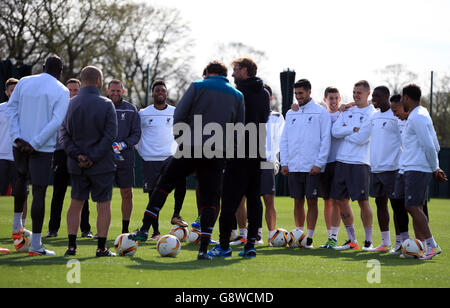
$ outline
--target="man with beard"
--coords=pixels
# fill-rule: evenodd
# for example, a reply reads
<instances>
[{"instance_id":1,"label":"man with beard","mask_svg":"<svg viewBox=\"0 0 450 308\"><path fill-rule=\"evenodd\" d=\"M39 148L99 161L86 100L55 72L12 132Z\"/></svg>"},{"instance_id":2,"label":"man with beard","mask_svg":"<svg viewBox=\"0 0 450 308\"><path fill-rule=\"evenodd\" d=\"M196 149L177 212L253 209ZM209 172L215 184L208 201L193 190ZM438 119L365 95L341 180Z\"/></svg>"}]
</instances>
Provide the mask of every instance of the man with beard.
<instances>
[{"instance_id":1,"label":"man with beard","mask_svg":"<svg viewBox=\"0 0 450 308\"><path fill-rule=\"evenodd\" d=\"M156 80L152 85L152 96L154 104L146 108L139 111L141 122L142 137L137 146L138 151L143 160L143 191L151 197L153 190L160 175L171 159L176 149L176 144L173 133L173 115L176 108L167 104L167 88L164 80ZM184 227L189 225L181 218L180 213L186 192L186 178L180 178L175 188L174 199L175 197L175 208L171 223ZM158 220L154 220L152 225L153 229L153 234L149 241L156 241L160 239L159 225Z\"/></svg>"},{"instance_id":2,"label":"man with beard","mask_svg":"<svg viewBox=\"0 0 450 308\"><path fill-rule=\"evenodd\" d=\"M242 252L238 253L240 256L250 258L256 257L256 251L254 247L258 234L258 228L261 224L263 207L260 199L261 189L261 163L264 158L257 152L253 157L252 150L260 148L260 142L265 142L266 136L260 136L259 127L263 124L264 129L270 113L270 94L264 87L263 81L256 76L257 70L257 65L252 59L244 57L232 61L234 79L238 90L243 93L245 105L245 125L255 125L257 132L254 140L250 140L251 135L250 131L246 131L244 148L245 152L244 158L236 157L227 161L223 182L222 199L222 207L219 220L220 234L220 244L208 252L209 257L231 257L232 252L229 245L231 232L233 227L233 218L243 197L247 197L247 207L248 229L247 241ZM243 150L238 147L238 151Z\"/></svg>"}]
</instances>

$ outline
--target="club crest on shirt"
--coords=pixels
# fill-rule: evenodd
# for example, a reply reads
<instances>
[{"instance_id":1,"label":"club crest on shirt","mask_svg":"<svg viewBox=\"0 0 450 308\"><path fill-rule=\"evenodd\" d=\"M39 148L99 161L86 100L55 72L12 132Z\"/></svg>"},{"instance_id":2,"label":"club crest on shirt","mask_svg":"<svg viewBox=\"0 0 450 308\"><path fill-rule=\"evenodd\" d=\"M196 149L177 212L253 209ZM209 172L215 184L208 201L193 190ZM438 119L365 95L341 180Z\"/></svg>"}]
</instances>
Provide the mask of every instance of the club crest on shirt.
<instances>
[{"instance_id":1,"label":"club crest on shirt","mask_svg":"<svg viewBox=\"0 0 450 308\"><path fill-rule=\"evenodd\" d=\"M126 113L121 113L121 120L124 121L126 117Z\"/></svg>"}]
</instances>

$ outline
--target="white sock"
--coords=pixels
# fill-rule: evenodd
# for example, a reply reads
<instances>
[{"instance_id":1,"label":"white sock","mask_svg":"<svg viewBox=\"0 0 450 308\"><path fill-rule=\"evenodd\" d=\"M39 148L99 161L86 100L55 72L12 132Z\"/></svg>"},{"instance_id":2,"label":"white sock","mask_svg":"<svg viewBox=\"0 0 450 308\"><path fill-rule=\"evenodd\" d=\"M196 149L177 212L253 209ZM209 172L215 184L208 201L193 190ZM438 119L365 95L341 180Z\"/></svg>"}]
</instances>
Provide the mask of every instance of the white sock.
<instances>
[{"instance_id":1,"label":"white sock","mask_svg":"<svg viewBox=\"0 0 450 308\"><path fill-rule=\"evenodd\" d=\"M41 233L33 233L32 235L31 246L33 249L38 250L42 247L41 237Z\"/></svg>"},{"instance_id":2,"label":"white sock","mask_svg":"<svg viewBox=\"0 0 450 308\"><path fill-rule=\"evenodd\" d=\"M355 232L354 227L354 225L349 225L351 226L345 226L345 227L347 231L349 241L350 239L353 242L357 241L356 240Z\"/></svg>"},{"instance_id":3,"label":"white sock","mask_svg":"<svg viewBox=\"0 0 450 308\"><path fill-rule=\"evenodd\" d=\"M387 246L391 246L390 233L389 231L384 231L386 232L381 232L382 242L383 245Z\"/></svg>"},{"instance_id":4,"label":"white sock","mask_svg":"<svg viewBox=\"0 0 450 308\"><path fill-rule=\"evenodd\" d=\"M25 229L26 222L26 218L23 218L22 221L22 225Z\"/></svg>"},{"instance_id":5,"label":"white sock","mask_svg":"<svg viewBox=\"0 0 450 308\"><path fill-rule=\"evenodd\" d=\"M304 232L304 227L296 227L296 230L300 230L300 231Z\"/></svg>"},{"instance_id":6,"label":"white sock","mask_svg":"<svg viewBox=\"0 0 450 308\"><path fill-rule=\"evenodd\" d=\"M239 230L235 229L231 231L231 234L230 239L233 240L238 237L238 231Z\"/></svg>"},{"instance_id":7,"label":"white sock","mask_svg":"<svg viewBox=\"0 0 450 308\"><path fill-rule=\"evenodd\" d=\"M339 227L331 227L331 230L329 238L335 239L337 242L338 237Z\"/></svg>"},{"instance_id":8,"label":"white sock","mask_svg":"<svg viewBox=\"0 0 450 308\"><path fill-rule=\"evenodd\" d=\"M262 240L263 233L262 228L258 228L258 235Z\"/></svg>"},{"instance_id":9,"label":"white sock","mask_svg":"<svg viewBox=\"0 0 450 308\"><path fill-rule=\"evenodd\" d=\"M13 225L13 233L18 232L23 228L22 221L22 212L18 213L14 212Z\"/></svg>"},{"instance_id":10,"label":"white sock","mask_svg":"<svg viewBox=\"0 0 450 308\"><path fill-rule=\"evenodd\" d=\"M373 242L372 237L372 226L368 226L370 227L364 227L365 231L365 241L371 242L371 243Z\"/></svg>"},{"instance_id":11,"label":"white sock","mask_svg":"<svg viewBox=\"0 0 450 308\"><path fill-rule=\"evenodd\" d=\"M396 244L400 244L404 241L402 241L402 236L400 235L396 235Z\"/></svg>"},{"instance_id":12,"label":"white sock","mask_svg":"<svg viewBox=\"0 0 450 308\"><path fill-rule=\"evenodd\" d=\"M328 238L331 238L331 229L327 229Z\"/></svg>"},{"instance_id":13,"label":"white sock","mask_svg":"<svg viewBox=\"0 0 450 308\"><path fill-rule=\"evenodd\" d=\"M247 238L247 230L246 228L242 228L242 230L240 227L239 231L239 235L243 238Z\"/></svg>"},{"instance_id":14,"label":"white sock","mask_svg":"<svg viewBox=\"0 0 450 308\"><path fill-rule=\"evenodd\" d=\"M409 232L404 232L400 234L402 241L402 242L408 239L410 239L410 237Z\"/></svg>"},{"instance_id":15,"label":"white sock","mask_svg":"<svg viewBox=\"0 0 450 308\"><path fill-rule=\"evenodd\" d=\"M314 230L312 229L307 229L307 237L309 238L313 238Z\"/></svg>"},{"instance_id":16,"label":"white sock","mask_svg":"<svg viewBox=\"0 0 450 308\"><path fill-rule=\"evenodd\" d=\"M431 248L437 248L437 244L432 236L431 238L425 239L425 243L426 243L428 249Z\"/></svg>"},{"instance_id":17,"label":"white sock","mask_svg":"<svg viewBox=\"0 0 450 308\"><path fill-rule=\"evenodd\" d=\"M276 231L276 230L271 230L273 231L269 231L268 236L269 241L275 233Z\"/></svg>"}]
</instances>

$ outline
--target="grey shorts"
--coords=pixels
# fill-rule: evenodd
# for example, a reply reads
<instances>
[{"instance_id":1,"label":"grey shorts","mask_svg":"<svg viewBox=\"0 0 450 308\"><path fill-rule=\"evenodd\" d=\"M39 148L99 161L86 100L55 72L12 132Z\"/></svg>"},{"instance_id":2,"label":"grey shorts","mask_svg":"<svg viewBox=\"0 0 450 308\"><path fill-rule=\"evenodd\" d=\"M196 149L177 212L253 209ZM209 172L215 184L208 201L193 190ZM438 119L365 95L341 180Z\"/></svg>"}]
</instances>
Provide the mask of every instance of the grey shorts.
<instances>
[{"instance_id":1,"label":"grey shorts","mask_svg":"<svg viewBox=\"0 0 450 308\"><path fill-rule=\"evenodd\" d=\"M395 184L398 171L386 171L388 172L375 173L371 173L370 182L370 196L374 198L383 197L387 197L393 199L395 196Z\"/></svg>"},{"instance_id":2,"label":"grey shorts","mask_svg":"<svg viewBox=\"0 0 450 308\"><path fill-rule=\"evenodd\" d=\"M348 164L340 162L336 162L335 171L335 175L334 177L330 195L332 199L338 200L351 198L354 201L359 201L368 200L369 194L369 186L370 168L368 165L360 164Z\"/></svg>"},{"instance_id":3,"label":"grey shorts","mask_svg":"<svg viewBox=\"0 0 450 308\"><path fill-rule=\"evenodd\" d=\"M47 186L49 185L50 175L52 171L52 163L53 153L41 152L35 151L30 154L23 153L14 147L13 150L14 157L16 169L17 169L18 175L29 177L30 183L31 185Z\"/></svg>"},{"instance_id":4,"label":"grey shorts","mask_svg":"<svg viewBox=\"0 0 450 308\"><path fill-rule=\"evenodd\" d=\"M169 158L163 161L143 161L143 191L146 193L152 191L164 169L168 164L171 158L170 156Z\"/></svg>"},{"instance_id":5,"label":"grey shorts","mask_svg":"<svg viewBox=\"0 0 450 308\"><path fill-rule=\"evenodd\" d=\"M261 169L261 195L275 195L275 180L274 169Z\"/></svg>"},{"instance_id":6,"label":"grey shorts","mask_svg":"<svg viewBox=\"0 0 450 308\"><path fill-rule=\"evenodd\" d=\"M91 197L94 202L104 202L112 200L112 196L114 177L114 172L107 173L94 175L77 175L71 174L71 182L72 186L71 197L72 199L81 200L89 200L89 194L91 194Z\"/></svg>"},{"instance_id":7,"label":"grey shorts","mask_svg":"<svg viewBox=\"0 0 450 308\"><path fill-rule=\"evenodd\" d=\"M320 179L319 192L319 196L325 200L331 199L330 198L331 189L333 181L333 180L335 173L335 168L336 162L331 162L326 165L325 172L321 174Z\"/></svg>"},{"instance_id":8,"label":"grey shorts","mask_svg":"<svg viewBox=\"0 0 450 308\"><path fill-rule=\"evenodd\" d=\"M430 181L432 177L432 173L428 173L416 171L407 171L404 173L405 195L405 206L420 206L424 205L427 200L428 186Z\"/></svg>"},{"instance_id":9,"label":"grey shorts","mask_svg":"<svg viewBox=\"0 0 450 308\"><path fill-rule=\"evenodd\" d=\"M135 176L134 169L133 165L129 167L121 168L116 168L114 185L115 184L117 187L122 188L130 188L134 186Z\"/></svg>"},{"instance_id":10,"label":"grey shorts","mask_svg":"<svg viewBox=\"0 0 450 308\"><path fill-rule=\"evenodd\" d=\"M306 197L308 199L313 199L318 197L318 192L320 179L320 175L309 175L309 173L303 172L290 172L288 175L288 179L289 193L291 198L298 199L302 199Z\"/></svg>"}]
</instances>

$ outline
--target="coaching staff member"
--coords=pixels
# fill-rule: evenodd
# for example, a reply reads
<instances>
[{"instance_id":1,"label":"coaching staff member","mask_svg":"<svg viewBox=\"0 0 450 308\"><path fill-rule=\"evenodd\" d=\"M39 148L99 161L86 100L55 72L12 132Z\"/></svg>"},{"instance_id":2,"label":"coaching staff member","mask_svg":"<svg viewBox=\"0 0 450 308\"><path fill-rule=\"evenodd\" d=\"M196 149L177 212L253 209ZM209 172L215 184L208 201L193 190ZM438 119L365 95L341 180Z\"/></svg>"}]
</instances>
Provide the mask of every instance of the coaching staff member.
<instances>
[{"instance_id":1,"label":"coaching staff member","mask_svg":"<svg viewBox=\"0 0 450 308\"><path fill-rule=\"evenodd\" d=\"M67 215L67 223L69 242L65 256L75 256L77 247L76 241L82 208L90 193L93 201L97 203L98 216L97 220L98 242L97 257L110 256L116 256L106 248L106 241L111 219L111 202L115 169L113 153L111 146L117 135L118 126L115 108L111 100L99 94L103 84L103 75L100 69L93 66L88 66L81 71L81 79L82 87L78 95L71 100L62 128L63 145L68 156L68 167L72 182L71 203Z\"/></svg>"}]
</instances>

